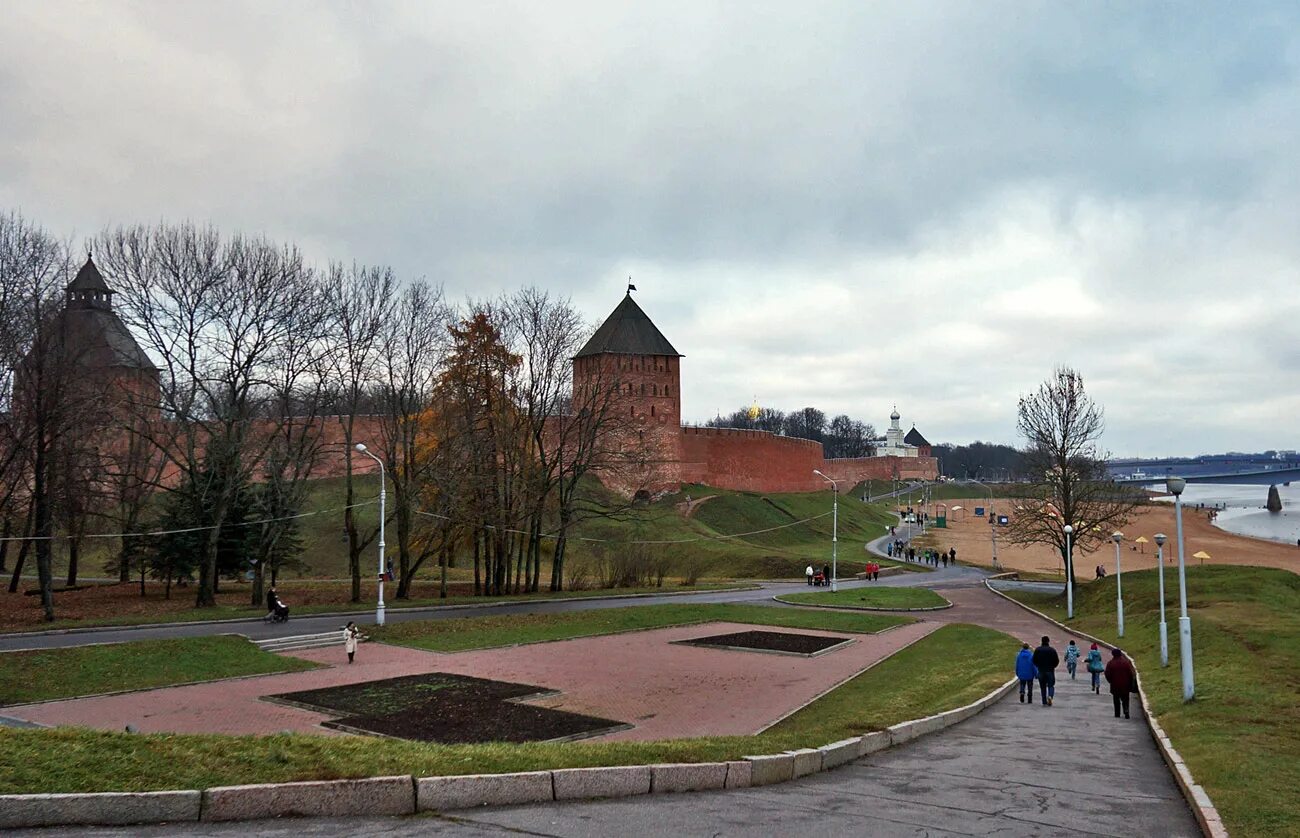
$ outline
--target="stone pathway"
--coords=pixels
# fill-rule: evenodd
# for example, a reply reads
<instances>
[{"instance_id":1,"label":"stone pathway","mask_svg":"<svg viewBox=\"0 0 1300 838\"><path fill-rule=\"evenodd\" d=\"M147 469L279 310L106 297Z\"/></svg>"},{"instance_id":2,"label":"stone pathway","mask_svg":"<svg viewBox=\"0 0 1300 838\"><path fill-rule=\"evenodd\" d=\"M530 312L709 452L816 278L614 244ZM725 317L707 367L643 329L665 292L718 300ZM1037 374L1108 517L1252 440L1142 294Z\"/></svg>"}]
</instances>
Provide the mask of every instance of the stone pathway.
<instances>
[{"instance_id":1,"label":"stone pathway","mask_svg":"<svg viewBox=\"0 0 1300 838\"><path fill-rule=\"evenodd\" d=\"M319 724L331 716L261 700L263 696L435 671L528 684L560 691L560 695L536 701L540 705L634 724L634 728L604 737L609 740L641 740L699 736L751 734L938 627L938 623L910 623L877 635L774 628L770 630L854 638L853 644L814 658L679 645L676 641L755 628L750 625L722 622L476 651L444 654L381 644L362 644L355 664L347 665L341 646L287 653L331 666L318 670L229 680L109 696L74 699L6 708L5 715L46 725L79 725L118 731L130 723L142 732L265 734L286 731L340 736Z\"/></svg>"}]
</instances>

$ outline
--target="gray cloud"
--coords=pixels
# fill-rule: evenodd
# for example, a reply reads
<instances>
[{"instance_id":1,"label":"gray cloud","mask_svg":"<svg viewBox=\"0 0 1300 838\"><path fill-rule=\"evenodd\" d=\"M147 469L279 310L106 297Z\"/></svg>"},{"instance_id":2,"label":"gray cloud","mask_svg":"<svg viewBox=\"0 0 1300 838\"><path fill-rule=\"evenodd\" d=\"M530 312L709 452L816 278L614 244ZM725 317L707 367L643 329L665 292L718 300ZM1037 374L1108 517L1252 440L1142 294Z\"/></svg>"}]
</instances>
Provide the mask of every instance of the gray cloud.
<instances>
[{"instance_id":1,"label":"gray cloud","mask_svg":"<svg viewBox=\"0 0 1300 838\"><path fill-rule=\"evenodd\" d=\"M1235 5L1230 9L1002 4L606 4L45 3L11 5L0 33L0 199L63 233L89 235L107 223L192 218L296 241L316 257L391 263L406 275L429 275L458 297L537 283L570 294L595 320L616 304L624 277L635 274L642 303L686 355L685 416L699 420L751 399L786 408L811 403L883 422L894 402L934 440L1013 439L1014 404L1060 361L1077 365L1108 410L1108 446L1125 454L1300 445L1289 425L1300 382L1296 359L1300 160L1292 147L1300 125L1300 11L1289 5Z\"/></svg>"}]
</instances>

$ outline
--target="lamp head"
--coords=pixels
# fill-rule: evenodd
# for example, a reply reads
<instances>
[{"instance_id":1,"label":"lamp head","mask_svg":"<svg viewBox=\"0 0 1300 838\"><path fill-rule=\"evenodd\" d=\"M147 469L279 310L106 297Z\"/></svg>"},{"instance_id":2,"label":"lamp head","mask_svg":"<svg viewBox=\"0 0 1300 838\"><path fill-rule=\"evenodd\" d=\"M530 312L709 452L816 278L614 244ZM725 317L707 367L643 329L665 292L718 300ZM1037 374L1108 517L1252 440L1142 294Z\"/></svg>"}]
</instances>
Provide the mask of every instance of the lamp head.
<instances>
[{"instance_id":1,"label":"lamp head","mask_svg":"<svg viewBox=\"0 0 1300 838\"><path fill-rule=\"evenodd\" d=\"M1167 540L1167 536L1162 533L1157 533L1153 538L1159 547L1163 547L1164 544Z\"/></svg>"},{"instance_id":2,"label":"lamp head","mask_svg":"<svg viewBox=\"0 0 1300 838\"><path fill-rule=\"evenodd\" d=\"M1118 544L1122 541L1124 537L1122 532L1116 531L1110 536L1114 542Z\"/></svg>"},{"instance_id":3,"label":"lamp head","mask_svg":"<svg viewBox=\"0 0 1300 838\"><path fill-rule=\"evenodd\" d=\"M819 476L826 476L819 470L815 469L814 468L813 473Z\"/></svg>"},{"instance_id":4,"label":"lamp head","mask_svg":"<svg viewBox=\"0 0 1300 838\"><path fill-rule=\"evenodd\" d=\"M1176 497L1180 496L1183 492L1187 483L1184 478L1172 476L1166 479L1167 490Z\"/></svg>"},{"instance_id":5,"label":"lamp head","mask_svg":"<svg viewBox=\"0 0 1300 838\"><path fill-rule=\"evenodd\" d=\"M367 449L366 445L362 443L358 443L355 445L355 449L359 452L366 453Z\"/></svg>"},{"instance_id":6,"label":"lamp head","mask_svg":"<svg viewBox=\"0 0 1300 838\"><path fill-rule=\"evenodd\" d=\"M1063 531L1067 534L1071 534L1074 530L1071 524L1067 524L1063 527Z\"/></svg>"}]
</instances>

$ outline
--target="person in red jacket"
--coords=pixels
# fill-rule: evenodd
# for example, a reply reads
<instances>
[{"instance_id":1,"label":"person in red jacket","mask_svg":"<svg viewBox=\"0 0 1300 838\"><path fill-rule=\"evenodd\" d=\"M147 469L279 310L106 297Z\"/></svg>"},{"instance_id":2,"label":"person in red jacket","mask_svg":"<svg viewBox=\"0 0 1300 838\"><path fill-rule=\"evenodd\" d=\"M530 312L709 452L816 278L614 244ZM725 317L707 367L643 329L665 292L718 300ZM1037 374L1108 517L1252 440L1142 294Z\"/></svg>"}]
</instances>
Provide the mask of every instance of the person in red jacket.
<instances>
[{"instance_id":1,"label":"person in red jacket","mask_svg":"<svg viewBox=\"0 0 1300 838\"><path fill-rule=\"evenodd\" d=\"M1124 719L1130 718L1130 696L1137 691L1137 675L1132 663L1119 648L1113 648L1112 653L1112 660L1106 665L1104 673L1112 695L1115 717L1119 719L1122 708Z\"/></svg>"}]
</instances>

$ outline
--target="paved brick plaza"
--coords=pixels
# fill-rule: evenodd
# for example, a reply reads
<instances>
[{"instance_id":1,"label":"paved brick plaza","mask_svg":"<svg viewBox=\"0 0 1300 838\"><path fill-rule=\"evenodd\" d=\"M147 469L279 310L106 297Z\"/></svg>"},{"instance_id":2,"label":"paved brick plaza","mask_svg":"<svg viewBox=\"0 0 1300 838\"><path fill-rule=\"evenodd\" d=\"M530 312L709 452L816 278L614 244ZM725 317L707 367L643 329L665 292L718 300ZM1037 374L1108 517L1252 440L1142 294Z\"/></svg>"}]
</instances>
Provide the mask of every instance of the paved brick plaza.
<instances>
[{"instance_id":1,"label":"paved brick plaza","mask_svg":"<svg viewBox=\"0 0 1300 838\"><path fill-rule=\"evenodd\" d=\"M878 635L852 635L856 643L815 658L704 648L672 642L753 628L742 624L714 623L452 654L435 653L382 644L362 644L355 664L348 666L341 646L291 653L329 666L315 671L230 680L110 696L66 700L9 709L7 715L48 725L80 725L117 731L132 723L142 732L266 734L288 730L323 735L346 735L320 726L330 716L260 700L262 696L437 671L531 684L561 691L537 704L627 722L636 726L605 738L625 740L751 734L939 626L937 621L905 625ZM799 633L832 636L840 633L790 629Z\"/></svg>"}]
</instances>

